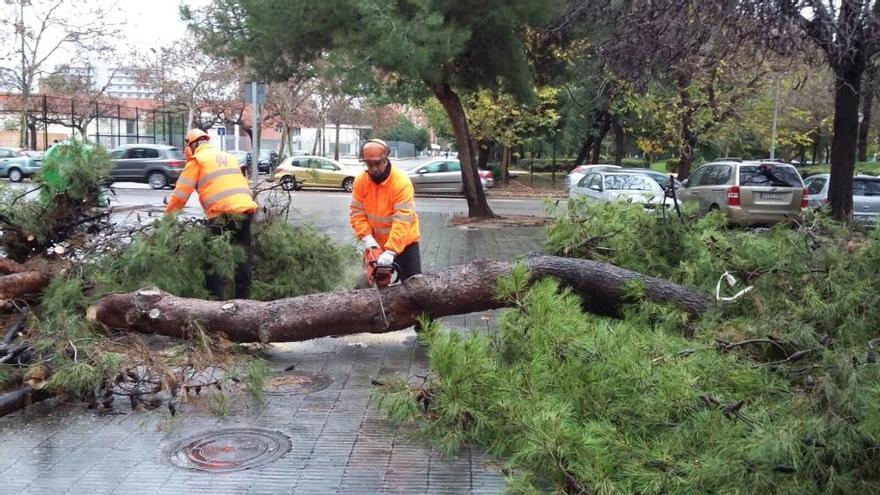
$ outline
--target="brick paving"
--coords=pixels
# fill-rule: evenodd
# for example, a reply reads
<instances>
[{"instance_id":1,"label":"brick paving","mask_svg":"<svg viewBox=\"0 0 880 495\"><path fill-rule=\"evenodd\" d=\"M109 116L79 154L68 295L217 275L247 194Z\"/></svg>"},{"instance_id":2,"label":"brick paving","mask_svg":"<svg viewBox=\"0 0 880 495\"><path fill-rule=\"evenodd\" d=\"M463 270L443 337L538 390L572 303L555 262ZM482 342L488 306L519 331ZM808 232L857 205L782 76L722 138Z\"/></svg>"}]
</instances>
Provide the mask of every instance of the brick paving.
<instances>
[{"instance_id":1,"label":"brick paving","mask_svg":"<svg viewBox=\"0 0 880 495\"><path fill-rule=\"evenodd\" d=\"M370 402L372 378L395 375L413 380L429 371L424 349L418 345L412 329L379 335L363 334L304 342L273 345L267 354L271 369L280 372L292 364L299 371L326 373L334 381L328 388L306 395L267 395L263 406L255 405L244 392L231 393L230 415L219 417L206 410L202 397L180 407L181 413L172 419L165 409L134 413L117 399L115 413L103 415L73 403L52 408L40 405L0 420L0 494L203 494L333 494L412 493L491 494L503 492L504 482L490 458L476 448L466 448L453 457L445 457L424 441L415 438L411 428L388 423ZM167 464L163 450L176 441L195 434L227 427L252 427L280 431L292 439L291 451L269 466L227 474L198 473L177 469ZM542 228L473 229L447 226L447 214L422 214L422 248L423 270L428 271L481 258L510 259L541 249ZM345 218L327 216L308 219L339 242L350 240ZM486 328L492 313L455 316L442 320L451 328Z\"/></svg>"}]
</instances>

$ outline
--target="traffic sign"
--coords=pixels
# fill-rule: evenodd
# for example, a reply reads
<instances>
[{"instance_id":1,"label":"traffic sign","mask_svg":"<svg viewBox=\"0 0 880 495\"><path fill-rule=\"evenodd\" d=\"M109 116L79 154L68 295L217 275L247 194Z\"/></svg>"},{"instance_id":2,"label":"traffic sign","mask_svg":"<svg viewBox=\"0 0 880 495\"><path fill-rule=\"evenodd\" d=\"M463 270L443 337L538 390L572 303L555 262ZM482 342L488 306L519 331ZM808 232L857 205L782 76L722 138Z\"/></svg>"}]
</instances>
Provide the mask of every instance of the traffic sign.
<instances>
[{"instance_id":1,"label":"traffic sign","mask_svg":"<svg viewBox=\"0 0 880 495\"><path fill-rule=\"evenodd\" d=\"M218 136L225 136L226 134L226 128L224 127L217 127L216 130Z\"/></svg>"},{"instance_id":2,"label":"traffic sign","mask_svg":"<svg viewBox=\"0 0 880 495\"><path fill-rule=\"evenodd\" d=\"M252 104L253 85L256 84L256 95L257 105L261 105L265 103L267 90L267 84L263 82L246 82L243 86L244 102Z\"/></svg>"}]
</instances>

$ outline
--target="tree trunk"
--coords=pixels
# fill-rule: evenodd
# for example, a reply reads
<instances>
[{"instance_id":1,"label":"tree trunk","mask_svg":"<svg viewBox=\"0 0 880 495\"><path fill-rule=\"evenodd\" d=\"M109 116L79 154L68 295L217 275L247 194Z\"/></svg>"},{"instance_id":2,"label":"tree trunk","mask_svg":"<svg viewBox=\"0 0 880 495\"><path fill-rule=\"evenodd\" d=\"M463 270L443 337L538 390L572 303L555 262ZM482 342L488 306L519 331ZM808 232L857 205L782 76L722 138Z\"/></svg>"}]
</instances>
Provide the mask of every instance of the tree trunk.
<instances>
[{"instance_id":1,"label":"tree trunk","mask_svg":"<svg viewBox=\"0 0 880 495\"><path fill-rule=\"evenodd\" d=\"M680 149L681 156L677 176L680 181L688 178L694 159L694 151L696 144L696 137L686 128L682 130L683 134Z\"/></svg>"},{"instance_id":2,"label":"tree trunk","mask_svg":"<svg viewBox=\"0 0 880 495\"><path fill-rule=\"evenodd\" d=\"M279 159L279 164L281 159L284 155L285 147L288 141L288 134L289 132L288 127L285 123L282 128L282 134L280 140L278 151L277 151ZM271 174L271 169L270 172Z\"/></svg>"},{"instance_id":3,"label":"tree trunk","mask_svg":"<svg viewBox=\"0 0 880 495\"><path fill-rule=\"evenodd\" d=\"M501 165L500 167L501 179L502 184L508 184L510 176L509 174L510 158L510 148L506 146L502 146Z\"/></svg>"},{"instance_id":4,"label":"tree trunk","mask_svg":"<svg viewBox=\"0 0 880 495\"><path fill-rule=\"evenodd\" d=\"M601 146L611 126L608 116L603 114L602 120L597 133L596 138L592 144L593 147L590 162L592 164L598 164L601 158Z\"/></svg>"},{"instance_id":5,"label":"tree trunk","mask_svg":"<svg viewBox=\"0 0 880 495\"><path fill-rule=\"evenodd\" d=\"M28 294L33 294L38 292L47 285L52 277L37 271L26 271L11 274L0 277L0 300L7 300L21 297Z\"/></svg>"},{"instance_id":6,"label":"tree trunk","mask_svg":"<svg viewBox=\"0 0 880 495\"><path fill-rule=\"evenodd\" d=\"M339 154L340 132L341 123L338 120L335 124L335 143L334 156L334 160L339 161Z\"/></svg>"},{"instance_id":7,"label":"tree trunk","mask_svg":"<svg viewBox=\"0 0 880 495\"><path fill-rule=\"evenodd\" d=\"M54 395L46 390L36 390L28 385L23 385L22 387L2 394L0 394L0 417L4 416L23 408L30 404L32 404L49 398Z\"/></svg>"},{"instance_id":8,"label":"tree trunk","mask_svg":"<svg viewBox=\"0 0 880 495\"><path fill-rule=\"evenodd\" d=\"M263 302L240 300L218 302L176 297L155 289L146 289L132 293L107 295L87 310L87 318L113 329L179 337L185 337L189 331L187 322L197 322L210 333L223 333L233 342L288 342L365 332L380 333L409 328L421 314L434 318L496 309L507 304L495 297L498 278L510 275L515 263L495 261L478 261L413 278L404 283L378 291L374 289L338 291ZM691 314L701 314L709 308L712 298L707 294L601 262L539 255L533 255L522 261L530 271L530 283L546 277L553 277L582 297L584 309L597 314L616 316L626 302L626 288L633 280L640 283L648 300L673 305Z\"/></svg>"},{"instance_id":9,"label":"tree trunk","mask_svg":"<svg viewBox=\"0 0 880 495\"><path fill-rule=\"evenodd\" d=\"M317 152L319 144L322 138L322 129L318 128L320 129L317 129L315 139L311 153L313 155L317 155Z\"/></svg>"},{"instance_id":10,"label":"tree trunk","mask_svg":"<svg viewBox=\"0 0 880 495\"><path fill-rule=\"evenodd\" d=\"M590 132L587 136L582 145L579 151L574 163L574 167L579 167L577 166L583 165L587 158L592 147L593 142L595 139L594 133Z\"/></svg>"},{"instance_id":11,"label":"tree trunk","mask_svg":"<svg viewBox=\"0 0 880 495\"><path fill-rule=\"evenodd\" d=\"M466 115L459 97L446 82L440 83L429 83L430 88L437 99L443 106L449 118L456 138L462 175L464 194L468 204L469 217L494 217L495 215L489 206L479 178L478 171L474 163L474 147L467 124Z\"/></svg>"},{"instance_id":12,"label":"tree trunk","mask_svg":"<svg viewBox=\"0 0 880 495\"><path fill-rule=\"evenodd\" d=\"M625 131L616 119L612 119L612 128L615 140L615 164L619 166L622 165L622 161L625 153Z\"/></svg>"},{"instance_id":13,"label":"tree trunk","mask_svg":"<svg viewBox=\"0 0 880 495\"><path fill-rule=\"evenodd\" d=\"M815 165L821 163L819 158L819 154L821 150L821 127L817 127L814 133L813 146L813 151L812 164Z\"/></svg>"},{"instance_id":14,"label":"tree trunk","mask_svg":"<svg viewBox=\"0 0 880 495\"><path fill-rule=\"evenodd\" d=\"M488 166L488 162L491 151L493 144L492 142L484 142L482 143L478 143L478 161L477 165L479 169L485 170Z\"/></svg>"},{"instance_id":15,"label":"tree trunk","mask_svg":"<svg viewBox=\"0 0 880 495\"><path fill-rule=\"evenodd\" d=\"M831 214L834 219L845 220L851 216L852 210L853 176L856 156L857 138L859 130L858 116L860 101L860 87L862 78L863 68L856 65L840 69L836 74L836 79L833 136L831 148L831 170L828 199L831 207Z\"/></svg>"},{"instance_id":16,"label":"tree trunk","mask_svg":"<svg viewBox=\"0 0 880 495\"><path fill-rule=\"evenodd\" d=\"M876 90L876 81L873 70L866 71L865 84L862 90L862 99L861 108L862 120L859 126L857 160L861 162L868 162L867 152L871 119L873 98Z\"/></svg>"}]
</instances>

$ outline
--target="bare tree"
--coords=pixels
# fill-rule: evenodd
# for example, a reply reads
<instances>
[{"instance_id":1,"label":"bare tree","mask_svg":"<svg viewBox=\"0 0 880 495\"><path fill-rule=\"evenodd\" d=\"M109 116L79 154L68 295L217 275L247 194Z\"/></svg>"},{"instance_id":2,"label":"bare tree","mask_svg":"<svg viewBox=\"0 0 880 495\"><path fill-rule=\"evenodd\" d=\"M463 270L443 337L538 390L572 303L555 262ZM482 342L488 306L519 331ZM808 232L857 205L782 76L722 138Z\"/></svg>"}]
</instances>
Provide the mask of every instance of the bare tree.
<instances>
[{"instance_id":1,"label":"bare tree","mask_svg":"<svg viewBox=\"0 0 880 495\"><path fill-rule=\"evenodd\" d=\"M290 78L282 83L269 83L267 98L264 110L266 119L280 123L282 127L282 134L278 152L279 156L283 156L285 148L292 151L292 128L302 124L305 107L310 106L315 87L313 74L309 73L295 78Z\"/></svg>"},{"instance_id":2,"label":"bare tree","mask_svg":"<svg viewBox=\"0 0 880 495\"><path fill-rule=\"evenodd\" d=\"M623 2L610 34L601 46L601 54L608 66L624 78L638 83L659 82L669 88L675 96L676 117L679 130L681 163L679 169L679 177L685 178L689 175L696 148L702 136L720 122L734 115L742 100L752 95L764 85L773 68L769 62L771 53L761 34L767 26L749 2L721 0L670 0L663 2L648 0L632 0Z\"/></svg>"},{"instance_id":3,"label":"bare tree","mask_svg":"<svg viewBox=\"0 0 880 495\"><path fill-rule=\"evenodd\" d=\"M140 82L153 90L160 101L166 106L178 107L187 113L187 128L197 127L205 129L229 119L231 115L243 113L244 104L240 95L240 68L229 61L206 54L192 37L187 37L183 41L150 53L142 58L142 65L148 68L141 71L139 78ZM229 108L231 103L236 108Z\"/></svg>"},{"instance_id":4,"label":"bare tree","mask_svg":"<svg viewBox=\"0 0 880 495\"><path fill-rule=\"evenodd\" d=\"M0 27L13 42L6 45L6 52L1 58L3 65L0 69L4 83L19 92L21 96L20 126L20 145L27 148L29 144L27 130L31 96L39 79L44 73L45 66L69 48L79 53L94 52L109 48L108 43L117 32L116 27L108 22L106 13L113 10L114 2L92 0L79 2L75 9L68 8L63 0L6 0L0 20Z\"/></svg>"},{"instance_id":5,"label":"bare tree","mask_svg":"<svg viewBox=\"0 0 880 495\"><path fill-rule=\"evenodd\" d=\"M859 130L859 113L862 94L862 85L866 70L880 51L880 0L777 0L778 18L793 23L797 34L810 41L823 52L835 76L835 90L833 137L831 148L831 174L828 197L833 217L840 220L848 219L852 212L853 176L856 158Z\"/></svg>"}]
</instances>

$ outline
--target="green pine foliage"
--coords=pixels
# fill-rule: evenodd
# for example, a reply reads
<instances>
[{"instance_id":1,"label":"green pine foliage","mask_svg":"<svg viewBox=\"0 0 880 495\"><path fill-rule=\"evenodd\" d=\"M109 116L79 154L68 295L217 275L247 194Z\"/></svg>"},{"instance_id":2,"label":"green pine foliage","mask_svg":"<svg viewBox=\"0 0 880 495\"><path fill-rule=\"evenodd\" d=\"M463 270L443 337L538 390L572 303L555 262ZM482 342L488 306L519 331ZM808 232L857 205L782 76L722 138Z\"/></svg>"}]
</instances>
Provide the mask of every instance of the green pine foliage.
<instances>
[{"instance_id":1,"label":"green pine foliage","mask_svg":"<svg viewBox=\"0 0 880 495\"><path fill-rule=\"evenodd\" d=\"M222 366L248 388L257 400L262 400L264 383L269 373L265 362L253 356L249 349L231 345L209 337L197 324L193 325L191 342L176 351L151 355L139 346L114 345L115 338L84 318L88 307L107 293L132 291L145 287L156 287L180 297L211 298L204 281L205 260L212 260L211 266L231 282L236 262L244 257L244 250L230 243L230 235L212 236L202 222L186 222L170 217L157 220L145 232L136 233L128 243L103 256L78 265L74 269L55 278L43 292L42 303L34 331L34 339L38 348L51 357L52 375L46 385L54 389L62 389L74 396L85 396L96 390L102 382L138 362L148 362L150 366L166 371L190 362L202 366ZM292 227L277 217L255 222L253 226L254 258L253 299L266 300L332 290L342 284L347 273L347 265L355 263L352 247L334 245L327 236L309 227ZM216 397L211 399L219 412L227 402Z\"/></svg>"},{"instance_id":2,"label":"green pine foliage","mask_svg":"<svg viewBox=\"0 0 880 495\"><path fill-rule=\"evenodd\" d=\"M479 445L505 461L511 492L696 494L702 493L870 493L880 488L880 358L875 349L880 340L880 229L864 233L813 217L806 226L779 226L763 231L728 229L719 215L660 218L631 205L574 205L548 229L548 252L606 261L712 292L722 272L729 271L740 281L734 288L723 286L723 296L751 285L754 290L732 303L718 304L705 315L690 318L675 309L641 301L627 308L623 318L614 320L582 313L579 298L549 279L528 287L521 269L499 284L498 294L512 306L500 319L497 332L451 332L430 324L419 336L427 347L433 373L418 387L393 381L383 386L378 404L394 419L420 423L421 432L450 454L466 443ZM631 285L627 293L637 298L643 288Z\"/></svg>"},{"instance_id":3,"label":"green pine foliage","mask_svg":"<svg viewBox=\"0 0 880 495\"><path fill-rule=\"evenodd\" d=\"M32 179L40 193L35 199L19 189L0 187L0 220L4 228L4 234L0 239L0 245L8 257L22 262L37 250L54 241L63 239L73 227L82 224L81 220L89 216L92 207L101 203L106 191L102 187L109 175L112 165L109 156L103 148L75 141L54 146L46 153L38 172Z\"/></svg>"},{"instance_id":4,"label":"green pine foliage","mask_svg":"<svg viewBox=\"0 0 880 495\"><path fill-rule=\"evenodd\" d=\"M354 246L335 246L328 236L319 232L309 225L292 227L279 218L254 224L255 258L255 273L252 298L259 300L271 300L333 290L350 280L348 267L357 265Z\"/></svg>"}]
</instances>

